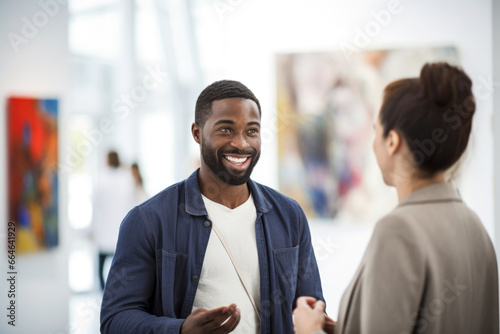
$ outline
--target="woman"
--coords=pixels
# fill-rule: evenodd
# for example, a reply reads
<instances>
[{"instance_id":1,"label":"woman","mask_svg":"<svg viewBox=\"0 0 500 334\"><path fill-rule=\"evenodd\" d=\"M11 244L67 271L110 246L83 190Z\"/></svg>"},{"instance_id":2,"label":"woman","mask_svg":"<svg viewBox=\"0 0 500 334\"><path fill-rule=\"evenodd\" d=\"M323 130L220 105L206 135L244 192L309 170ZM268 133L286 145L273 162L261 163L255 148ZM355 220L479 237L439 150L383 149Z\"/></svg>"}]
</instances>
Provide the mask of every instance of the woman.
<instances>
[{"instance_id":1,"label":"woman","mask_svg":"<svg viewBox=\"0 0 500 334\"><path fill-rule=\"evenodd\" d=\"M136 204L134 200L134 188L133 179L128 170L123 168L120 160L119 155L116 151L109 151L107 155L107 167L101 171L98 182L95 184L93 194L93 202L92 223L91 227L92 235L98 249L98 268L99 279L101 290L104 290L107 272L104 268L106 260L113 257L117 241L120 224L123 218L132 207Z\"/></svg>"},{"instance_id":2,"label":"woman","mask_svg":"<svg viewBox=\"0 0 500 334\"><path fill-rule=\"evenodd\" d=\"M423 66L419 78L402 79L389 84L384 90L384 100L375 127L376 134L373 147L385 183L397 189L399 205L377 223L358 270L343 296L335 329L325 327L324 304L309 297L300 298L294 312L296 333L302 334L330 332L341 333L401 334L406 333L498 333L498 283L496 258L492 244L480 220L462 201L455 188L445 181L445 172L458 161L466 148L471 130L475 104L472 92L472 82L462 70L444 63L434 63Z\"/></svg>"}]
</instances>

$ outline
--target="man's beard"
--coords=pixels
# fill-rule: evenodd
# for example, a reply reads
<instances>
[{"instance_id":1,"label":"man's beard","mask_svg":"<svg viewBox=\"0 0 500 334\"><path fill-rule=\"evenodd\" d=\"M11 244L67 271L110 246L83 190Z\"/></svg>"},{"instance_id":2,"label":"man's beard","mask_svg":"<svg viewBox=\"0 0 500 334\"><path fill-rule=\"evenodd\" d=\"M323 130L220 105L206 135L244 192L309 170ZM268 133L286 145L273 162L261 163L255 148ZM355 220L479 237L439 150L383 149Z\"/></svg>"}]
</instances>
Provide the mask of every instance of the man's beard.
<instances>
[{"instance_id":1,"label":"man's beard","mask_svg":"<svg viewBox=\"0 0 500 334\"><path fill-rule=\"evenodd\" d=\"M202 141L201 149L202 157L205 163L216 176L222 181L230 185L241 185L246 183L250 177L254 167L260 158L260 150L258 153L255 149L243 150L234 149L232 150L219 150L218 152L214 149L205 144L205 140ZM245 171L237 172L238 176L233 173L236 171L229 171L223 164L224 155L249 155L250 163L248 167Z\"/></svg>"}]
</instances>

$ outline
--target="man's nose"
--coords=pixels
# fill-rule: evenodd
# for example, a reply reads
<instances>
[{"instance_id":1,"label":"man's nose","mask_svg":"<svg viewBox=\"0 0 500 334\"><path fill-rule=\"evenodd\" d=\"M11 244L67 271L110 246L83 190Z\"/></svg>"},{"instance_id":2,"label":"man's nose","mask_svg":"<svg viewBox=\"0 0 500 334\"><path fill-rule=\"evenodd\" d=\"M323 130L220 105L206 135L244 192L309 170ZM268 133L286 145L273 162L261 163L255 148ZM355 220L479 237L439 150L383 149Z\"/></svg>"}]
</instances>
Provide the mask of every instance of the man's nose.
<instances>
[{"instance_id":1,"label":"man's nose","mask_svg":"<svg viewBox=\"0 0 500 334\"><path fill-rule=\"evenodd\" d=\"M244 135L240 133L241 134L236 134L233 138L231 142L231 145L236 148L242 150L247 148L250 146L249 144L244 137Z\"/></svg>"}]
</instances>

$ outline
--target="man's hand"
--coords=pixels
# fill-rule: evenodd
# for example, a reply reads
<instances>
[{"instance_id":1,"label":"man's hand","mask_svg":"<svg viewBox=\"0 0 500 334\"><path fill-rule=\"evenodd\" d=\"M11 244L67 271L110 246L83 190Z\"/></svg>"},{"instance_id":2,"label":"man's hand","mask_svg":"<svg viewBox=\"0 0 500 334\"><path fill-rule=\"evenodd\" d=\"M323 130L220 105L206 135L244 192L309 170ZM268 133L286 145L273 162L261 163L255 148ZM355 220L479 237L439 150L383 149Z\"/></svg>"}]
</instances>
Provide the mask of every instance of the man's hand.
<instances>
[{"instance_id":1,"label":"man's hand","mask_svg":"<svg viewBox=\"0 0 500 334\"><path fill-rule=\"evenodd\" d=\"M225 306L210 310L202 309L198 309L188 316L182 324L180 332L182 334L193 334L216 333L229 333L233 331L239 323L241 316L240 311L235 304L232 304L227 307Z\"/></svg>"},{"instance_id":2,"label":"man's hand","mask_svg":"<svg viewBox=\"0 0 500 334\"><path fill-rule=\"evenodd\" d=\"M325 314L324 313L325 322L323 327L323 331L324 331L328 334L334 334L336 323L336 322Z\"/></svg>"},{"instance_id":3,"label":"man's hand","mask_svg":"<svg viewBox=\"0 0 500 334\"><path fill-rule=\"evenodd\" d=\"M333 334L334 330L335 322L324 313L325 305L323 301L318 301L314 298L310 297L299 297L297 300L297 308L293 311L294 319L294 330L296 334L310 334L322 330L330 334Z\"/></svg>"}]
</instances>

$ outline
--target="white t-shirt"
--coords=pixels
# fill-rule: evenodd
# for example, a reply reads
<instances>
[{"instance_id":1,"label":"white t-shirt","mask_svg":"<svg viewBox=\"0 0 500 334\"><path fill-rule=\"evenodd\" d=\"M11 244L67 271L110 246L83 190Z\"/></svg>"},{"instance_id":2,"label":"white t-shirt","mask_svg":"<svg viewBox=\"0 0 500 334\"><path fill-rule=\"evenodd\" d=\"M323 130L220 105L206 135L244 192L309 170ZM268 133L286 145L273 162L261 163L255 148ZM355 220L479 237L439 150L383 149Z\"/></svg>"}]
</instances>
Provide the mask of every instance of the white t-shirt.
<instances>
[{"instance_id":1,"label":"white t-shirt","mask_svg":"<svg viewBox=\"0 0 500 334\"><path fill-rule=\"evenodd\" d=\"M194 302L193 311L199 308L212 309L222 306L228 306L234 302L241 311L241 319L237 327L232 333L241 334L255 334L260 332L260 324L251 302L224 247L215 233L212 229L206 251L199 282ZM212 201L202 195L203 200L210 219L218 228L228 245L259 310L260 310L260 278L258 256L255 231L255 223L257 215L253 199L251 195L245 203L236 208L232 209Z\"/></svg>"}]
</instances>

